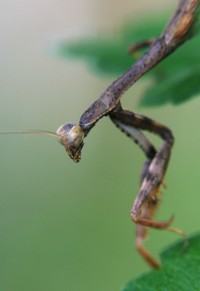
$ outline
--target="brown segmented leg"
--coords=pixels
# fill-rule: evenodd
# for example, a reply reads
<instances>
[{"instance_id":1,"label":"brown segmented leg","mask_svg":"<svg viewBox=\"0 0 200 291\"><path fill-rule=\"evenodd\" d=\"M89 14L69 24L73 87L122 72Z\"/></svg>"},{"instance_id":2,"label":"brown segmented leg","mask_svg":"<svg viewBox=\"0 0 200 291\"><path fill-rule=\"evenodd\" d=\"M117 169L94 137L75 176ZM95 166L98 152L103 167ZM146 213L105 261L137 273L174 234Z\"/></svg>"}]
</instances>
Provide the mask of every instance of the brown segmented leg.
<instances>
[{"instance_id":1,"label":"brown segmented leg","mask_svg":"<svg viewBox=\"0 0 200 291\"><path fill-rule=\"evenodd\" d=\"M150 165L152 160L155 156L157 151L153 145L150 141L139 128L134 127L132 123L131 116L130 117L130 122L124 122L124 117L119 114L121 112L125 112L122 108L120 102L113 113L109 115L113 123L124 133L131 139L141 148L148 160L145 162L142 170L141 175L140 184L143 180L146 175L147 175L148 169ZM118 114L120 115L116 115L116 111Z\"/></svg>"},{"instance_id":2,"label":"brown segmented leg","mask_svg":"<svg viewBox=\"0 0 200 291\"><path fill-rule=\"evenodd\" d=\"M160 265L153 257L143 246L145 240L147 236L148 226L149 228L149 222L152 222L152 218L159 204L159 200L157 197L153 200L151 200L149 204L143 207L138 218L140 219L136 221L134 221L136 224L136 237L135 246L138 251L147 263L152 267L157 269L160 268ZM143 224L144 221L146 225ZM167 224L170 224L171 220L170 222Z\"/></svg>"},{"instance_id":3,"label":"brown segmented leg","mask_svg":"<svg viewBox=\"0 0 200 291\"><path fill-rule=\"evenodd\" d=\"M138 142L141 147L144 151L146 155L149 159L149 161L145 163L141 179L141 187L132 209L131 212L132 219L136 220L138 219L138 215L141 211L142 207L151 200L157 197L160 186L163 181L164 177L170 157L171 149L173 145L174 139L172 134L170 130L166 127L146 117L136 113L124 110L119 106L115 111L110 114L112 121L126 133L132 136L131 129L144 130L150 131L157 135L161 137L164 141L160 149L156 153L155 149L150 142L145 141L145 146L143 146L143 140ZM152 154L152 150L148 150L154 148L154 152Z\"/></svg>"},{"instance_id":4,"label":"brown segmented leg","mask_svg":"<svg viewBox=\"0 0 200 291\"><path fill-rule=\"evenodd\" d=\"M136 234L136 241L135 246L138 251L140 254L144 259L151 267L155 269L159 269L161 266L152 256L142 245L143 243L143 237L141 240L137 235L137 231Z\"/></svg>"},{"instance_id":5,"label":"brown segmented leg","mask_svg":"<svg viewBox=\"0 0 200 291\"><path fill-rule=\"evenodd\" d=\"M153 257L143 246L145 240L147 236L148 229L147 226L146 226L139 224L136 221L136 237L135 246L139 253L150 266L157 269L160 268L160 265ZM144 207L142 212L141 214L141 218L142 220L142 216L147 218L148 216L149 220L153 215L153 210L152 208ZM155 212L156 208L156 206L154 209Z\"/></svg>"},{"instance_id":6,"label":"brown segmented leg","mask_svg":"<svg viewBox=\"0 0 200 291\"><path fill-rule=\"evenodd\" d=\"M152 220L151 216L150 218L146 218L140 217L141 216L136 217L133 215L131 215L132 220L136 223L139 224L143 225L144 226L156 229L166 229L171 230L174 228L169 228L169 227L173 221L173 216L167 221L163 222L157 221ZM147 208L150 206L145 207Z\"/></svg>"},{"instance_id":7,"label":"brown segmented leg","mask_svg":"<svg viewBox=\"0 0 200 291\"><path fill-rule=\"evenodd\" d=\"M184 244L183 249L184 250L187 248L188 244L187 238L185 233L179 229L173 228L170 226L173 221L173 217L171 217L168 221L164 222L160 222L152 220L153 217L155 212L156 211L159 204L159 199L158 197L149 201L149 204L144 206L140 214L136 219L133 216L133 220L136 224L136 239L135 246L138 251L144 259L146 261L147 261L150 266L157 269L161 266L145 248L143 247L147 234L148 227L149 227L162 230L166 230L171 231L183 236L184 240Z\"/></svg>"},{"instance_id":8,"label":"brown segmented leg","mask_svg":"<svg viewBox=\"0 0 200 291\"><path fill-rule=\"evenodd\" d=\"M159 197L161 193L160 188L161 184L165 187L167 186L163 181L164 177L170 157L171 150L174 140L172 133L168 128L146 117L136 113L128 111L122 109L120 104L110 115L111 120L125 133L137 143L138 143L148 158L144 165L141 177L141 187L138 195L136 198L131 211L131 218L136 224L136 248L146 261L154 268L159 268L160 265L143 246L147 233L147 229L148 227L156 229L172 231L185 237L185 234L181 230L170 227L174 217L171 217L168 221L160 222L153 220L153 217L159 204ZM160 148L157 152L148 139L142 134L141 129L149 131L156 134L164 140Z\"/></svg>"},{"instance_id":9,"label":"brown segmented leg","mask_svg":"<svg viewBox=\"0 0 200 291\"><path fill-rule=\"evenodd\" d=\"M150 160L145 164L142 176L142 181L140 191L136 199L131 212L131 216L136 220L142 208L145 204L149 202L149 199L153 199L157 196L160 186L163 181L164 177L170 157L171 149L173 145L174 139L170 129L159 123L139 114L125 110L120 107L110 114L111 120L127 133L130 135L130 130L131 128L149 131L159 136L164 140L159 150L150 156L148 154L148 150L144 150L144 151Z\"/></svg>"},{"instance_id":10,"label":"brown segmented leg","mask_svg":"<svg viewBox=\"0 0 200 291\"><path fill-rule=\"evenodd\" d=\"M158 205L156 205L154 209L154 207L148 205L148 206L143 208L143 214L135 220L133 220L136 224L136 239L135 246L138 251L147 263L153 268L157 269L161 266L145 248L143 247L147 234L148 227L175 232L177 234L182 235L184 239L184 243L182 251L186 250L188 246L188 242L186 234L181 230L174 228L170 226L173 220L172 216L168 221L164 222L151 221L154 213L155 212Z\"/></svg>"}]
</instances>

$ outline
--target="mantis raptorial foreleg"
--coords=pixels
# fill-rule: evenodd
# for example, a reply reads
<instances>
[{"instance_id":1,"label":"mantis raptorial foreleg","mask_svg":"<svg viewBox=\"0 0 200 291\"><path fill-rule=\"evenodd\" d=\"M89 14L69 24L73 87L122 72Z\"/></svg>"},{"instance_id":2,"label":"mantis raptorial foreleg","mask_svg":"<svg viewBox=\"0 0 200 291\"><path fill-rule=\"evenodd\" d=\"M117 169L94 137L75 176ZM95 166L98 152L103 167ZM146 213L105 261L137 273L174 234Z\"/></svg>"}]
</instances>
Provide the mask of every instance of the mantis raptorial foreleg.
<instances>
[{"instance_id":1,"label":"mantis raptorial foreleg","mask_svg":"<svg viewBox=\"0 0 200 291\"><path fill-rule=\"evenodd\" d=\"M151 160L149 163L145 164L145 168L143 172L143 179L140 192L143 192L138 196L142 196L139 200L143 203L147 197L153 195L155 191L158 191L158 189L163 180L165 173L169 160L171 151L174 141L173 135L169 129L163 125L140 114L125 110L124 111L119 105L114 111L109 114L110 117L115 124L119 127L127 134L137 141L145 153L147 157ZM163 143L161 147L157 153L153 146L144 135L140 135L139 141L136 140L136 133L140 132L142 134L140 130L146 130L153 133L157 135L163 139ZM135 206L134 215L138 216L137 215L140 210L141 206L138 203L136 208L136 204Z\"/></svg>"},{"instance_id":2,"label":"mantis raptorial foreleg","mask_svg":"<svg viewBox=\"0 0 200 291\"><path fill-rule=\"evenodd\" d=\"M124 113L126 116L126 111L122 109L120 102L115 109L110 115L109 113L109 115L114 124L119 128L129 137L141 148L148 159L152 160L156 153L157 152L155 148L150 141L143 133L137 125L135 126L133 125L133 121L130 115L130 118L129 116L130 122L124 121Z\"/></svg>"},{"instance_id":3,"label":"mantis raptorial foreleg","mask_svg":"<svg viewBox=\"0 0 200 291\"><path fill-rule=\"evenodd\" d=\"M160 222L152 220L155 212L159 204L160 185L162 184L166 169L170 158L170 154L174 141L171 131L166 127L157 122L139 114L125 110L119 105L116 110L109 115L114 124L118 127L131 138L141 147L148 159L144 165L141 177L141 188L131 210L131 219L137 224L136 233L136 248L145 259L152 267L157 268L160 266L148 252L142 247L147 234L147 227L158 229L167 229L183 235L185 234L181 231L170 227L173 220L172 218L165 222ZM155 148L139 129L147 130L156 134L164 140L160 149L156 152Z\"/></svg>"}]
</instances>

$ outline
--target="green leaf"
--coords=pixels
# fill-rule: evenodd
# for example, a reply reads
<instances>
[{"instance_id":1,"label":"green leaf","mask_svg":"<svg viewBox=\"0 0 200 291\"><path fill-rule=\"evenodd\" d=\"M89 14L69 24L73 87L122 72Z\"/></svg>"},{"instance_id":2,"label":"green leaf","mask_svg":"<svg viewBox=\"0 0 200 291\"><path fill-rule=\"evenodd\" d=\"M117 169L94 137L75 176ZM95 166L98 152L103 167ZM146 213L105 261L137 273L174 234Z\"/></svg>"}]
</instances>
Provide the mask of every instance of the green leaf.
<instances>
[{"instance_id":1,"label":"green leaf","mask_svg":"<svg viewBox=\"0 0 200 291\"><path fill-rule=\"evenodd\" d=\"M176 290L187 291L200 290L200 234L197 234L189 238L189 246L187 250L183 252L182 250L183 246L183 241L180 241L170 247L161 254L161 259L163 267L161 269L151 272L133 280L126 285L122 290L123 291L178 291Z\"/></svg>"},{"instance_id":2,"label":"green leaf","mask_svg":"<svg viewBox=\"0 0 200 291\"><path fill-rule=\"evenodd\" d=\"M163 28L163 18L162 21L158 18L153 21L150 18L149 21L145 20L145 22L136 24L130 23L123 28L119 30L115 34L100 36L96 36L85 38L81 40L69 41L61 41L57 43L55 49L55 53L63 57L76 57L85 59L88 63L93 68L97 71L104 74L119 75L130 67L137 59L137 58L128 54L128 50L130 46L137 42L154 37L159 35Z\"/></svg>"},{"instance_id":3,"label":"green leaf","mask_svg":"<svg viewBox=\"0 0 200 291\"><path fill-rule=\"evenodd\" d=\"M155 84L148 89L142 97L139 104L143 106L155 106L162 105L167 103L171 103L177 105L185 101L190 98L197 96L200 91L200 83L199 79L200 73L200 67L199 67L188 70L187 69L180 72L174 73L170 76L160 81L155 82Z\"/></svg>"},{"instance_id":4,"label":"green leaf","mask_svg":"<svg viewBox=\"0 0 200 291\"><path fill-rule=\"evenodd\" d=\"M85 59L94 70L104 74L119 75L129 67L130 67L134 60L135 59L130 58L124 48L122 43L115 41L111 42L104 39L105 40L97 40L99 41L89 40L73 42L67 45L63 44L60 48L60 53L65 55L69 54L73 57L80 57Z\"/></svg>"}]
</instances>

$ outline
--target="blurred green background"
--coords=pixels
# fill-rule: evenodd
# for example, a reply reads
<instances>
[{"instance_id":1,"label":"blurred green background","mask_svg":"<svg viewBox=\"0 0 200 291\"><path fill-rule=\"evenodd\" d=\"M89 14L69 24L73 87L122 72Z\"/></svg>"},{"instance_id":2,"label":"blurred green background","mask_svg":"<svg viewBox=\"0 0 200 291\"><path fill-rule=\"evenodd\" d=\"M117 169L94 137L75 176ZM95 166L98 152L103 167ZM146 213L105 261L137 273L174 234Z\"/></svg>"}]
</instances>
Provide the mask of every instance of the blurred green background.
<instances>
[{"instance_id":1,"label":"blurred green background","mask_svg":"<svg viewBox=\"0 0 200 291\"><path fill-rule=\"evenodd\" d=\"M63 291L67 290L110 291L118 290L133 277L150 270L133 247L135 227L129 216L129 210L138 191L140 170L145 159L140 149L117 130L108 119L104 117L96 126L86 140L81 162L75 165L68 157L64 150L53 138L42 136L0 136L0 291ZM176 3L158 0L150 1L99 1L95 0L69 1L25 1L1 0L0 19L0 75L0 130L39 129L56 130L58 126L68 121L77 121L82 113L102 92L113 79L96 76L83 62L77 62L56 57L52 53L54 44L61 38L69 39L89 35L115 31L129 19L137 19L151 13L158 15L164 10L172 11ZM162 204L158 215L158 219L168 219L171 214L175 214L174 225L190 233L199 231L200 172L199 97L178 107L168 106L152 109L137 108L137 101L147 83L141 80L123 98L124 108L138 111L169 126L175 134L176 142L166 179L169 188L164 191ZM162 249L177 238L174 234L151 230L146 246L157 257ZM160 140L151 136L158 145Z\"/></svg>"}]
</instances>

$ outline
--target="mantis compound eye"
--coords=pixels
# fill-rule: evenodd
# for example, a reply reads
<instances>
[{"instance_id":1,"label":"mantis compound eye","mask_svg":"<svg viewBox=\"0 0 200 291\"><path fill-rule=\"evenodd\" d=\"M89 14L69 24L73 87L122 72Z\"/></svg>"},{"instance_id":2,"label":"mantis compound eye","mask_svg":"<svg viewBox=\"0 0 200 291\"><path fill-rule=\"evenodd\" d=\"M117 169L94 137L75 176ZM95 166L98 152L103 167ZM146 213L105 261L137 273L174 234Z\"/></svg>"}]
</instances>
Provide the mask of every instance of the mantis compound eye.
<instances>
[{"instance_id":1,"label":"mantis compound eye","mask_svg":"<svg viewBox=\"0 0 200 291\"><path fill-rule=\"evenodd\" d=\"M57 131L58 140L65 148L71 159L76 162L79 162L81 158L81 150L83 146L84 133L82 127L81 129L80 125L72 123L67 123L65 124L60 126Z\"/></svg>"}]
</instances>

